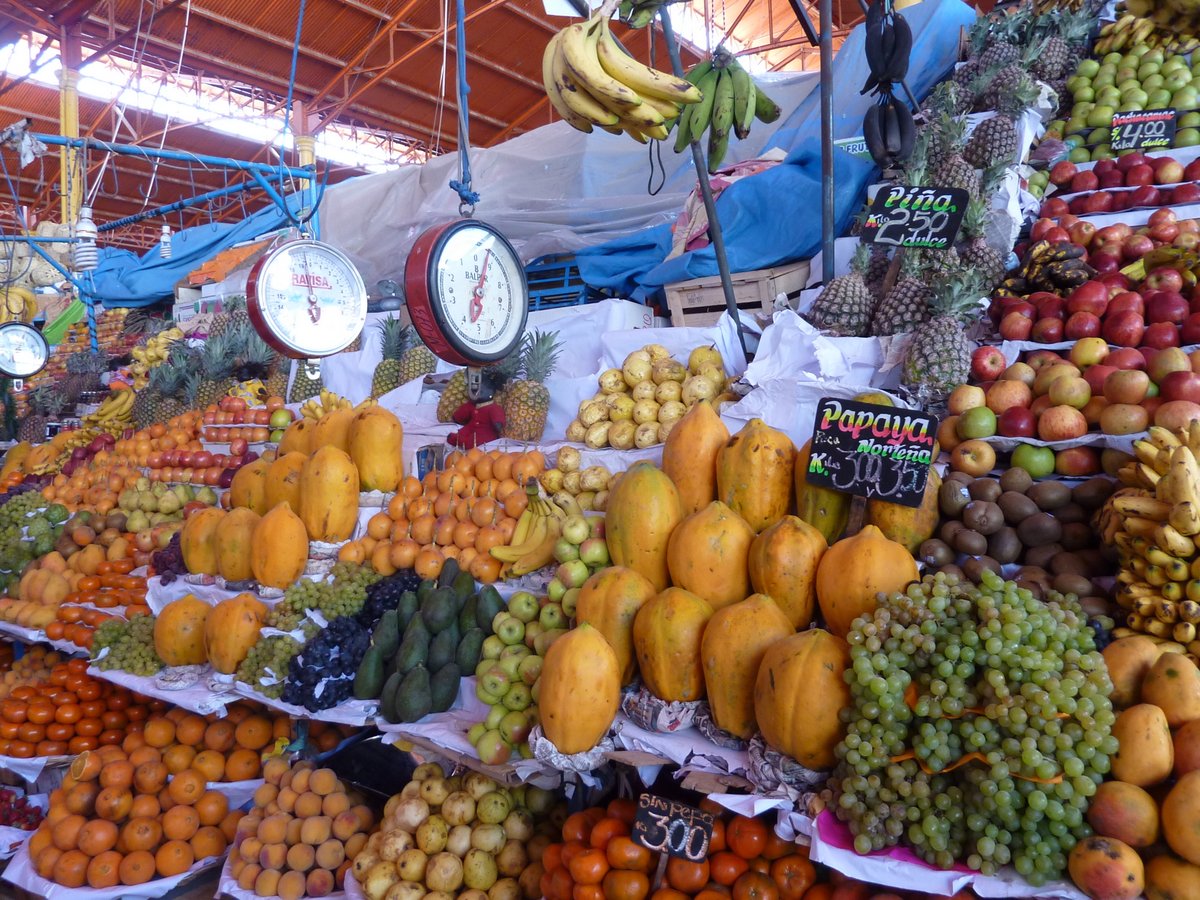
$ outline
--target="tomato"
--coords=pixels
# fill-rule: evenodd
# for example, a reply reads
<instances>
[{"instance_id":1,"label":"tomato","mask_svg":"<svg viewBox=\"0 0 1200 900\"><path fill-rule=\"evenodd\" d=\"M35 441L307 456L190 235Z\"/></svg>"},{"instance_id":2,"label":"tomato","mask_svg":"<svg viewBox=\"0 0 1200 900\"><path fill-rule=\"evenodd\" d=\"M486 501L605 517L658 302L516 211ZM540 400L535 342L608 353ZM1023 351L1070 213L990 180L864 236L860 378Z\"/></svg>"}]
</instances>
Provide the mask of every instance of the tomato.
<instances>
[{"instance_id":1,"label":"tomato","mask_svg":"<svg viewBox=\"0 0 1200 900\"><path fill-rule=\"evenodd\" d=\"M764 857L760 856L748 861L749 870L753 872L758 872L764 874L769 874L770 870L770 862Z\"/></svg>"},{"instance_id":2,"label":"tomato","mask_svg":"<svg viewBox=\"0 0 1200 900\"><path fill-rule=\"evenodd\" d=\"M13 722L2 722L0 725L0 739L11 740L16 739L20 728L20 724Z\"/></svg>"},{"instance_id":3,"label":"tomato","mask_svg":"<svg viewBox=\"0 0 1200 900\"><path fill-rule=\"evenodd\" d=\"M736 881L733 888L733 900L779 900L779 890L770 876L759 872L747 872Z\"/></svg>"},{"instance_id":4,"label":"tomato","mask_svg":"<svg viewBox=\"0 0 1200 900\"><path fill-rule=\"evenodd\" d=\"M24 702L13 700L5 700L0 705L0 715L6 722L20 724L27 720L27 706Z\"/></svg>"},{"instance_id":5,"label":"tomato","mask_svg":"<svg viewBox=\"0 0 1200 900\"><path fill-rule=\"evenodd\" d=\"M72 692L68 690L58 692L52 699L53 706L59 707L69 705L76 705L78 700L77 696Z\"/></svg>"},{"instance_id":6,"label":"tomato","mask_svg":"<svg viewBox=\"0 0 1200 900\"><path fill-rule=\"evenodd\" d=\"M49 623L45 626L46 637L50 640L63 640L65 636L65 623L57 620Z\"/></svg>"},{"instance_id":7,"label":"tomato","mask_svg":"<svg viewBox=\"0 0 1200 900\"><path fill-rule=\"evenodd\" d=\"M76 658L68 661L67 666L68 671L72 674L86 677L91 681L91 677L86 675L90 662L85 659L80 659Z\"/></svg>"},{"instance_id":8,"label":"tomato","mask_svg":"<svg viewBox=\"0 0 1200 900\"><path fill-rule=\"evenodd\" d=\"M749 866L746 860L736 854L729 851L721 851L710 856L710 863L712 880L721 886L732 886L742 874L749 870Z\"/></svg>"},{"instance_id":9,"label":"tomato","mask_svg":"<svg viewBox=\"0 0 1200 900\"><path fill-rule=\"evenodd\" d=\"M607 816L622 821L627 825L631 826L634 820L636 813L637 805L636 801L626 798L617 798L609 803L607 809Z\"/></svg>"},{"instance_id":10,"label":"tomato","mask_svg":"<svg viewBox=\"0 0 1200 900\"><path fill-rule=\"evenodd\" d=\"M142 722L148 717L149 713L145 706L137 705L132 705L124 710L126 717L130 723L137 723Z\"/></svg>"},{"instance_id":11,"label":"tomato","mask_svg":"<svg viewBox=\"0 0 1200 900\"><path fill-rule=\"evenodd\" d=\"M129 720L127 714L122 711L105 711L101 717L105 730L124 730L127 725Z\"/></svg>"},{"instance_id":12,"label":"tomato","mask_svg":"<svg viewBox=\"0 0 1200 900\"><path fill-rule=\"evenodd\" d=\"M630 871L651 872L656 865L655 855L650 850L635 843L628 836L618 835L607 844L606 851L606 856L610 865L613 869ZM543 855L543 865L545 859Z\"/></svg>"},{"instance_id":13,"label":"tomato","mask_svg":"<svg viewBox=\"0 0 1200 900\"><path fill-rule=\"evenodd\" d=\"M573 856L568 863L568 869L573 880L579 885L599 885L609 870L610 866L603 850L592 848Z\"/></svg>"},{"instance_id":14,"label":"tomato","mask_svg":"<svg viewBox=\"0 0 1200 900\"><path fill-rule=\"evenodd\" d=\"M103 701L97 700L92 700L79 703L83 718L99 718L103 716L107 709Z\"/></svg>"},{"instance_id":15,"label":"tomato","mask_svg":"<svg viewBox=\"0 0 1200 900\"><path fill-rule=\"evenodd\" d=\"M19 740L34 744L45 739L45 726L27 722L19 726L18 736Z\"/></svg>"},{"instance_id":16,"label":"tomato","mask_svg":"<svg viewBox=\"0 0 1200 900\"><path fill-rule=\"evenodd\" d=\"M768 830L766 825L762 821L744 816L735 816L726 827L726 841L730 850L748 861L761 855L766 845Z\"/></svg>"},{"instance_id":17,"label":"tomato","mask_svg":"<svg viewBox=\"0 0 1200 900\"><path fill-rule=\"evenodd\" d=\"M65 755L68 750L68 743L59 741L43 740L36 745L35 752L37 756L52 756Z\"/></svg>"},{"instance_id":18,"label":"tomato","mask_svg":"<svg viewBox=\"0 0 1200 900\"><path fill-rule=\"evenodd\" d=\"M68 746L70 754L75 754L94 749L99 745L95 737L78 735L69 741Z\"/></svg>"},{"instance_id":19,"label":"tomato","mask_svg":"<svg viewBox=\"0 0 1200 900\"><path fill-rule=\"evenodd\" d=\"M79 592L87 592L96 591L100 588L101 584L100 578L96 576L85 576L79 580L78 586Z\"/></svg>"},{"instance_id":20,"label":"tomato","mask_svg":"<svg viewBox=\"0 0 1200 900\"><path fill-rule=\"evenodd\" d=\"M576 884L573 889L572 900L605 900L605 896L602 889L599 885L586 885Z\"/></svg>"},{"instance_id":21,"label":"tomato","mask_svg":"<svg viewBox=\"0 0 1200 900\"><path fill-rule=\"evenodd\" d=\"M762 856L771 861L798 853L807 857L807 848L785 840L778 836L773 829L768 829L768 835L766 845L762 852Z\"/></svg>"},{"instance_id":22,"label":"tomato","mask_svg":"<svg viewBox=\"0 0 1200 900\"><path fill-rule=\"evenodd\" d=\"M847 880L835 886L831 895L831 900L868 900L875 892L872 886L853 880Z\"/></svg>"},{"instance_id":23,"label":"tomato","mask_svg":"<svg viewBox=\"0 0 1200 900\"><path fill-rule=\"evenodd\" d=\"M770 873L772 879L778 887L780 900L801 900L816 880L816 871L814 865L804 856L797 853L777 859L772 863Z\"/></svg>"},{"instance_id":24,"label":"tomato","mask_svg":"<svg viewBox=\"0 0 1200 900\"><path fill-rule=\"evenodd\" d=\"M704 889L695 896L694 900L730 900L731 894L728 888L711 883Z\"/></svg>"},{"instance_id":25,"label":"tomato","mask_svg":"<svg viewBox=\"0 0 1200 900\"><path fill-rule=\"evenodd\" d=\"M124 732L120 730L110 729L102 732L98 737L98 742L101 746L108 744L120 744L123 740L125 736Z\"/></svg>"},{"instance_id":26,"label":"tomato","mask_svg":"<svg viewBox=\"0 0 1200 900\"><path fill-rule=\"evenodd\" d=\"M106 702L109 710L122 710L127 708L130 704L130 700L127 693L119 692L115 692L108 697Z\"/></svg>"},{"instance_id":27,"label":"tomato","mask_svg":"<svg viewBox=\"0 0 1200 900\"><path fill-rule=\"evenodd\" d=\"M590 834L592 824L583 812L570 814L563 824L562 835L564 842L576 841L586 843Z\"/></svg>"},{"instance_id":28,"label":"tomato","mask_svg":"<svg viewBox=\"0 0 1200 900\"><path fill-rule=\"evenodd\" d=\"M59 667L55 667L48 680L52 685L59 686L63 686L69 677L69 673L65 668ZM80 610L80 616L82 616L82 610Z\"/></svg>"},{"instance_id":29,"label":"tomato","mask_svg":"<svg viewBox=\"0 0 1200 900\"><path fill-rule=\"evenodd\" d=\"M58 722L46 725L46 739L50 741L60 742L69 741L74 734L74 729L70 726Z\"/></svg>"},{"instance_id":30,"label":"tomato","mask_svg":"<svg viewBox=\"0 0 1200 900\"><path fill-rule=\"evenodd\" d=\"M629 834L629 828L624 822L614 818L605 818L596 823L589 836L589 842L592 847L602 849L615 837Z\"/></svg>"},{"instance_id":31,"label":"tomato","mask_svg":"<svg viewBox=\"0 0 1200 900\"><path fill-rule=\"evenodd\" d=\"M38 724L46 724L53 721L55 716L55 708L52 703L41 701L36 701L29 704L27 711L27 717L28 721Z\"/></svg>"},{"instance_id":32,"label":"tomato","mask_svg":"<svg viewBox=\"0 0 1200 900\"><path fill-rule=\"evenodd\" d=\"M712 835L709 845L709 851L710 855L720 851L728 849L726 838L725 822L722 818L716 817L713 824Z\"/></svg>"},{"instance_id":33,"label":"tomato","mask_svg":"<svg viewBox=\"0 0 1200 900\"><path fill-rule=\"evenodd\" d=\"M623 871L614 869L607 873L603 882L603 891L605 900L642 900L648 895L650 886L649 877L642 871Z\"/></svg>"},{"instance_id":34,"label":"tomato","mask_svg":"<svg viewBox=\"0 0 1200 900\"><path fill-rule=\"evenodd\" d=\"M546 892L546 900L572 900L574 883L568 870L564 868L558 868L550 876L550 890Z\"/></svg>"},{"instance_id":35,"label":"tomato","mask_svg":"<svg viewBox=\"0 0 1200 900\"><path fill-rule=\"evenodd\" d=\"M690 900L689 895L667 887L662 887L655 891L651 896L650 900Z\"/></svg>"},{"instance_id":36,"label":"tomato","mask_svg":"<svg viewBox=\"0 0 1200 900\"><path fill-rule=\"evenodd\" d=\"M12 741L8 749L8 755L14 758L31 758L34 754L34 746L24 741L16 740Z\"/></svg>"},{"instance_id":37,"label":"tomato","mask_svg":"<svg viewBox=\"0 0 1200 900\"><path fill-rule=\"evenodd\" d=\"M103 730L103 724L100 719L81 719L75 723L75 729L77 735L92 737L98 736Z\"/></svg>"},{"instance_id":38,"label":"tomato","mask_svg":"<svg viewBox=\"0 0 1200 900\"><path fill-rule=\"evenodd\" d=\"M73 724L79 721L83 717L80 705L68 703L58 707L55 712L55 721L62 724Z\"/></svg>"},{"instance_id":39,"label":"tomato","mask_svg":"<svg viewBox=\"0 0 1200 900\"><path fill-rule=\"evenodd\" d=\"M703 888L710 879L710 864L708 858L698 863L681 858L670 858L666 870L666 882L674 889L689 894L694 894Z\"/></svg>"},{"instance_id":40,"label":"tomato","mask_svg":"<svg viewBox=\"0 0 1200 900\"><path fill-rule=\"evenodd\" d=\"M581 841L568 841L563 847L561 853L562 866L569 868L571 862L574 858L590 849L587 844Z\"/></svg>"},{"instance_id":41,"label":"tomato","mask_svg":"<svg viewBox=\"0 0 1200 900\"><path fill-rule=\"evenodd\" d=\"M563 845L560 843L554 843L546 846L543 852L542 863L545 871L550 872L563 866L562 855Z\"/></svg>"}]
</instances>

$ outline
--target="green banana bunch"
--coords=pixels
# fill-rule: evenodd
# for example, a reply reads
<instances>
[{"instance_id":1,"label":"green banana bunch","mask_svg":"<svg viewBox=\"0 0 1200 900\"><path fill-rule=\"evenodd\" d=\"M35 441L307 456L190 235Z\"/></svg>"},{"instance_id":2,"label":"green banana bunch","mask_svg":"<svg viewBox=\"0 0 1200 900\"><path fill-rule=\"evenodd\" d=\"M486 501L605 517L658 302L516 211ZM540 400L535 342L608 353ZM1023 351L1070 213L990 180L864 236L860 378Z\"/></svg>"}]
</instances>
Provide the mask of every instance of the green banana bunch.
<instances>
[{"instance_id":1,"label":"green banana bunch","mask_svg":"<svg viewBox=\"0 0 1200 900\"><path fill-rule=\"evenodd\" d=\"M661 7L665 5L668 0L622 0L618 8L618 14L621 20L633 28L639 29L651 24Z\"/></svg>"},{"instance_id":2,"label":"green banana bunch","mask_svg":"<svg viewBox=\"0 0 1200 900\"><path fill-rule=\"evenodd\" d=\"M741 139L748 138L754 119L767 123L775 121L780 116L780 109L754 82L750 75L731 54L718 50L715 59L700 63L685 75L685 79L698 88L702 96L700 102L686 108L679 118L674 150L681 153L693 141L699 141L708 130L708 171L714 175L726 156L731 132Z\"/></svg>"}]
</instances>

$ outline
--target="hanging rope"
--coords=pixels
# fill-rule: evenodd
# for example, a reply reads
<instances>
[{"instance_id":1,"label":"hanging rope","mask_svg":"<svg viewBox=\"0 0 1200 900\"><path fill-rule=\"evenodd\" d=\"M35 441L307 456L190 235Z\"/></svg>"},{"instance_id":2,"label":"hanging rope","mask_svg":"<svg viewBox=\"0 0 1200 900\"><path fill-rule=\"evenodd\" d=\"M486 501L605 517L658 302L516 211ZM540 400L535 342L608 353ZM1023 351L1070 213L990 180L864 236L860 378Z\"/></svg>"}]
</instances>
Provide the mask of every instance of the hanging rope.
<instances>
[{"instance_id":1,"label":"hanging rope","mask_svg":"<svg viewBox=\"0 0 1200 900\"><path fill-rule=\"evenodd\" d=\"M281 137L285 139L291 129L291 117L301 38L307 0L300 0L299 5L297 22L293 47L284 115L284 127ZM301 224L292 213L285 199L283 212L290 224L297 227ZM279 185L280 196L286 198L284 183L284 169L282 155L280 158Z\"/></svg>"},{"instance_id":2,"label":"hanging rope","mask_svg":"<svg viewBox=\"0 0 1200 900\"><path fill-rule=\"evenodd\" d=\"M468 96L470 92L466 71L467 54L465 24L465 0L457 0L456 20L458 37L456 47L456 76L458 119L457 139L461 173L460 180L450 180L449 185L460 197L460 214L466 217L473 215L475 205L480 201L480 195L472 190L472 178L470 169L469 122Z\"/></svg>"}]
</instances>

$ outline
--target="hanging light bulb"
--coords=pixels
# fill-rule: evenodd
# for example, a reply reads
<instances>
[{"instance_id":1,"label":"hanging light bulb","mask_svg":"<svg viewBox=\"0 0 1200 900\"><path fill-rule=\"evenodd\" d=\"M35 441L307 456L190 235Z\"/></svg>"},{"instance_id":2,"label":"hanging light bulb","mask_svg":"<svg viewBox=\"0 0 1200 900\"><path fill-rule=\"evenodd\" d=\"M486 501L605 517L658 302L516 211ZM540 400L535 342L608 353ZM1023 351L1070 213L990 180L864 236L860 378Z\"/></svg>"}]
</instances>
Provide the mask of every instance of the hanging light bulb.
<instances>
[{"instance_id":1,"label":"hanging light bulb","mask_svg":"<svg viewBox=\"0 0 1200 900\"><path fill-rule=\"evenodd\" d=\"M95 269L98 264L98 250L96 242L98 231L96 226L92 219L92 209L87 206L81 206L75 228L75 236L77 241L72 248L73 267L78 271L86 271Z\"/></svg>"},{"instance_id":2,"label":"hanging light bulb","mask_svg":"<svg viewBox=\"0 0 1200 900\"><path fill-rule=\"evenodd\" d=\"M161 259L170 259L172 255L172 246L171 242L172 234L169 224L162 224L161 233L159 244L159 251Z\"/></svg>"}]
</instances>

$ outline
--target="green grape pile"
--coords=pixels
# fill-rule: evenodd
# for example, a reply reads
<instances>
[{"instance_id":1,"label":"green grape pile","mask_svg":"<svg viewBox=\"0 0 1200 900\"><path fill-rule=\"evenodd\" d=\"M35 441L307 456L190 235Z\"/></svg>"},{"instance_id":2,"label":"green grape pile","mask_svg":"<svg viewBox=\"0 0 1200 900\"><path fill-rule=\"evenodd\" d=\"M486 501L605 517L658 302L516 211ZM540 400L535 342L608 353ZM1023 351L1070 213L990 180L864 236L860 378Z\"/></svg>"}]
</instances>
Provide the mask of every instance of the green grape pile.
<instances>
[{"instance_id":1,"label":"green grape pile","mask_svg":"<svg viewBox=\"0 0 1200 900\"><path fill-rule=\"evenodd\" d=\"M268 626L284 631L292 631L301 626L306 610L317 610L328 622L338 617L356 615L366 602L366 589L382 577L368 567L350 563L338 563L333 567L331 581L315 582L306 578L297 582L286 590L283 598L270 612L267 619Z\"/></svg>"},{"instance_id":2,"label":"green grape pile","mask_svg":"<svg viewBox=\"0 0 1200 900\"><path fill-rule=\"evenodd\" d=\"M236 675L237 680L249 685L255 690L267 697L277 699L282 695L284 686L283 680L287 673L291 659L300 651L302 644L289 636L273 635L259 639L239 666ZM260 678L269 677L265 671L269 668L280 683L265 685L261 683Z\"/></svg>"},{"instance_id":3,"label":"green grape pile","mask_svg":"<svg viewBox=\"0 0 1200 900\"><path fill-rule=\"evenodd\" d=\"M51 551L68 516L67 509L59 504L49 504L41 494L35 491L14 495L0 506L0 572L7 573L3 577L4 587L16 580L16 576L28 562Z\"/></svg>"},{"instance_id":4,"label":"green grape pile","mask_svg":"<svg viewBox=\"0 0 1200 900\"><path fill-rule=\"evenodd\" d=\"M874 614L856 619L849 636L852 664L846 675L854 700L842 713L848 732L837 748L838 763L831 780L834 813L852 830L855 849L862 854L904 844L927 862L945 869L959 862L987 875L1010 863L1030 884L1041 885L1062 875L1075 842L1091 834L1084 817L1090 800L1107 771L1118 744L1112 734L1111 682L1084 613L1073 598L1050 593L1046 602L987 570L979 586L939 573L881 601Z\"/></svg>"},{"instance_id":5,"label":"green grape pile","mask_svg":"<svg viewBox=\"0 0 1200 900\"><path fill-rule=\"evenodd\" d=\"M118 669L140 676L150 676L159 672L166 665L156 652L153 635L156 618L150 615L137 615L128 621L115 618L104 621L96 629L92 650L92 659L100 670ZM102 658L98 658L105 648L109 651Z\"/></svg>"}]
</instances>

